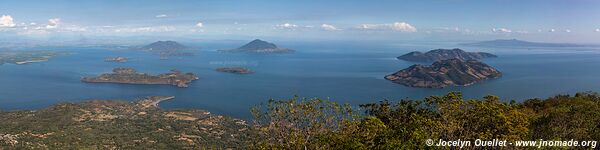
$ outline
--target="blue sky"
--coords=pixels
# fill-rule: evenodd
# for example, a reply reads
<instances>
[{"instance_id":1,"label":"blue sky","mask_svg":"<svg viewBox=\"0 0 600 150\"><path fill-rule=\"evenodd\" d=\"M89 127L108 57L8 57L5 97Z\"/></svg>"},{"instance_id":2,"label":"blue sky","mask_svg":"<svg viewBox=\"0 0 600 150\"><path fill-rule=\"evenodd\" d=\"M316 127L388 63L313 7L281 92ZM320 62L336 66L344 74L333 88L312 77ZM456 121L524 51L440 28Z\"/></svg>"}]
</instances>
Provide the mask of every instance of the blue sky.
<instances>
[{"instance_id":1,"label":"blue sky","mask_svg":"<svg viewBox=\"0 0 600 150\"><path fill-rule=\"evenodd\" d=\"M404 1L400 0L388 1L314 0L292 1L281 0L277 1L267 0L256 1L244 0L235 1L219 0L210 1L204 0L179 0L173 1L143 0L70 0L36 1L30 0L8 1L2 0L0 4L0 36L27 38L52 37L137 36L164 36L209 39L241 39L255 37L266 37L292 39L338 40L343 39L355 40L359 39L382 40L471 40L516 38L537 41L586 43L596 43L600 36L600 1L585 0L426 0Z\"/></svg>"}]
</instances>

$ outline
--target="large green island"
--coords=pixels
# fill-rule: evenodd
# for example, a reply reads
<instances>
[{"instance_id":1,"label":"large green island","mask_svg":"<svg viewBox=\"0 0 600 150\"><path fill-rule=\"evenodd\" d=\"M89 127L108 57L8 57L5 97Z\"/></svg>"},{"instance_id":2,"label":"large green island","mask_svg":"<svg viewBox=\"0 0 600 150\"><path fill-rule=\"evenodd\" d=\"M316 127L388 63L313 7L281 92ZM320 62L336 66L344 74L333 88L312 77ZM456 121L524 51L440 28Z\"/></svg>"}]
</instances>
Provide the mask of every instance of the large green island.
<instances>
[{"instance_id":1,"label":"large green island","mask_svg":"<svg viewBox=\"0 0 600 150\"><path fill-rule=\"evenodd\" d=\"M108 73L95 77L84 77L80 80L84 82L95 83L111 83L134 84L158 84L173 85L179 87L188 87L188 84L195 80L199 79L195 74L191 73L182 73L178 71L173 70L173 72L156 75L151 75L144 73L138 73L135 69L131 68L115 68L112 73Z\"/></svg>"},{"instance_id":2,"label":"large green island","mask_svg":"<svg viewBox=\"0 0 600 150\"><path fill-rule=\"evenodd\" d=\"M448 59L434 62L432 65L426 65L416 64L389 75L385 76L385 79L400 84L411 87L430 88L443 88L449 86L468 86L481 81L501 77L503 74L496 69L484 63L474 60L469 60L465 61L460 59Z\"/></svg>"}]
</instances>

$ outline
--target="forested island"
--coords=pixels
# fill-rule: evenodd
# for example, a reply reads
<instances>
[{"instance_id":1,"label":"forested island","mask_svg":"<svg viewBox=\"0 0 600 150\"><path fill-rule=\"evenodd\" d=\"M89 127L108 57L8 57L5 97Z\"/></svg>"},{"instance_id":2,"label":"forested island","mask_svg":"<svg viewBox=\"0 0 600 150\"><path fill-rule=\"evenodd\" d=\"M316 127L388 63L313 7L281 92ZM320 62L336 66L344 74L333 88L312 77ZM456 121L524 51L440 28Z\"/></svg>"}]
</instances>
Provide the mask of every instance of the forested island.
<instances>
[{"instance_id":1,"label":"forested island","mask_svg":"<svg viewBox=\"0 0 600 150\"><path fill-rule=\"evenodd\" d=\"M432 65L426 65L416 64L392 74L385 76L385 79L410 87L433 88L441 88L449 86L467 86L488 79L497 78L502 76L501 72L486 64L475 60L470 60L464 61L460 59L448 59L434 62Z\"/></svg>"},{"instance_id":2,"label":"forested island","mask_svg":"<svg viewBox=\"0 0 600 150\"><path fill-rule=\"evenodd\" d=\"M183 73L174 69L170 73L166 73L157 75L151 75L143 73L138 73L135 69L131 68L115 68L112 73L108 73L100 75L96 77L84 77L80 80L84 82L95 83L111 83L134 84L160 84L173 85L179 87L188 87L188 84L195 80L199 79L195 74L191 73Z\"/></svg>"},{"instance_id":3,"label":"forested island","mask_svg":"<svg viewBox=\"0 0 600 150\"><path fill-rule=\"evenodd\" d=\"M535 98L519 103L513 101L505 102L498 97L490 95L479 99L464 99L461 93L452 92L445 95L428 97L422 100L384 101L360 105L361 109L320 98L306 99L297 97L285 100L271 100L250 110L254 117L248 124L245 120L212 114L203 110L165 110L155 107L155 102L173 97L148 97L135 102L129 102L114 100L95 100L77 103L61 103L44 109L0 112L0 149L398 149L429 149L438 147L431 147L426 144L427 139L459 138L464 141L479 139L500 139L512 142L518 140L558 139L595 140L600 138L600 95L592 92L584 92L573 95L559 95L544 99ZM510 145L506 149L537 148L537 146L521 147ZM472 150L478 147L464 147ZM592 146L578 148L598 148ZM555 147L559 148L575 148L573 147Z\"/></svg>"},{"instance_id":4,"label":"forested island","mask_svg":"<svg viewBox=\"0 0 600 150\"><path fill-rule=\"evenodd\" d=\"M465 51L461 49L456 48L454 49L439 49L431 50L425 53L424 53L417 51L411 52L401 56L397 57L398 59L402 60L420 62L432 62L442 60L450 59L473 60L478 60L486 58L496 58L497 56L493 54L484 52L465 52Z\"/></svg>"}]
</instances>

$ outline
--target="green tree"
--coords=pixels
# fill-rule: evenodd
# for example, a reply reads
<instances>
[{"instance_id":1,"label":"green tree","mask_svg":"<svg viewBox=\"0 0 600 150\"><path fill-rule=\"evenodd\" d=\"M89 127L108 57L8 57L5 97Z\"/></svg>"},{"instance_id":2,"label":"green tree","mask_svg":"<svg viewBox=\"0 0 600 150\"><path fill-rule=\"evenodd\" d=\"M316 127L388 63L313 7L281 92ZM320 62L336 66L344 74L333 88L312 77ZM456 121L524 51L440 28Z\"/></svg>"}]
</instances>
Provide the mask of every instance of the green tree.
<instances>
[{"instance_id":1,"label":"green tree","mask_svg":"<svg viewBox=\"0 0 600 150\"><path fill-rule=\"evenodd\" d=\"M258 149L327 149L326 145L320 143L320 139L328 135L334 134L344 127L353 122L356 116L353 111L352 107L348 105L341 105L327 100L315 99L299 99L296 97L286 101L280 101L270 100L266 106L258 106L251 109L254 119L254 128L257 133L256 140L251 144Z\"/></svg>"}]
</instances>

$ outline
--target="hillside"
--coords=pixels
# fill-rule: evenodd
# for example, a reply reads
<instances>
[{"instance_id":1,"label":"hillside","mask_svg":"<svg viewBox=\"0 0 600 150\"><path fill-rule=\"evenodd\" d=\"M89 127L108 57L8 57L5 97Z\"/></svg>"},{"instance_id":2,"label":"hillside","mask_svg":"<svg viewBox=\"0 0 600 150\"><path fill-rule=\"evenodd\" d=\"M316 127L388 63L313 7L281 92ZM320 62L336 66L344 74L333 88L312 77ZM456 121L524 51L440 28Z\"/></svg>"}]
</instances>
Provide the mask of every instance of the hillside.
<instances>
[{"instance_id":1,"label":"hillside","mask_svg":"<svg viewBox=\"0 0 600 150\"><path fill-rule=\"evenodd\" d=\"M248 138L246 132L248 127L244 121L223 116L215 115L203 110L163 110L156 107L159 101L169 97L148 97L136 102L96 100L79 103L62 103L45 109L30 111L0 112L0 147L21 149L174 149L194 149L199 147L212 148L237 148L247 145L243 142Z\"/></svg>"},{"instance_id":2,"label":"hillside","mask_svg":"<svg viewBox=\"0 0 600 150\"><path fill-rule=\"evenodd\" d=\"M408 67L390 75L385 76L385 79L410 87L433 88L441 88L449 86L467 86L485 80L500 77L502 74L494 68L481 62L473 60L464 61L459 59L449 59L434 62L433 64L429 66L418 64Z\"/></svg>"},{"instance_id":3,"label":"hillside","mask_svg":"<svg viewBox=\"0 0 600 150\"><path fill-rule=\"evenodd\" d=\"M432 62L442 60L450 59L473 60L478 60L486 58L496 58L497 56L489 53L481 52L465 52L465 51L461 49L456 48L454 49L439 49L431 50L425 53L419 52L420 51L411 52L401 56L397 57L399 59L408 61L423 62Z\"/></svg>"}]
</instances>

